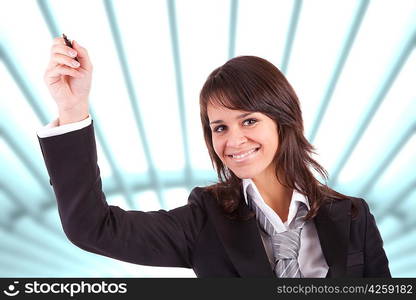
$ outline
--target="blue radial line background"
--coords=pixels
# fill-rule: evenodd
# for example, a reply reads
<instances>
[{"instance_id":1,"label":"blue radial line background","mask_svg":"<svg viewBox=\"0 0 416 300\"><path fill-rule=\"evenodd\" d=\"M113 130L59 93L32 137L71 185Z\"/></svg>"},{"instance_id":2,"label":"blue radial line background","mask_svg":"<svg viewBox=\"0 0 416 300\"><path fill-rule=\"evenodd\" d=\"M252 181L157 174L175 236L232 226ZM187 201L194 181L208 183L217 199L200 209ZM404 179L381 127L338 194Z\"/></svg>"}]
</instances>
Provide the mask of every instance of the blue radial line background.
<instances>
[{"instance_id":1,"label":"blue radial line background","mask_svg":"<svg viewBox=\"0 0 416 300\"><path fill-rule=\"evenodd\" d=\"M293 3L293 8L291 16L290 23L286 39L284 53L282 59L281 66L280 64L280 69L285 75L287 70L287 69L290 59L290 55L292 51L292 48L295 36L299 18L301 12L302 4L302 0L294 0Z\"/></svg>"},{"instance_id":2,"label":"blue radial line background","mask_svg":"<svg viewBox=\"0 0 416 300\"><path fill-rule=\"evenodd\" d=\"M87 48L94 65L94 76L90 100L90 111L94 124L103 189L108 203L129 210L168 210L185 204L193 187L211 184L217 180L204 142L199 115L199 91L210 72L231 58L242 55L256 55L271 61L285 74L297 93L302 107L306 136L318 151L314 158L329 171L329 186L343 193L363 198L368 202L379 228L394 277L416 277L416 223L413 213L416 208L416 95L414 82L416 77L416 2L412 0L387 1L349 0L332 1L272 0L198 0L194 1L170 0L135 1L129 0L50 1L46 0L5 0L0 3L0 205L0 277L196 277L190 269L149 267L122 262L80 250L69 241L62 229L55 198L43 160L36 133L37 129L57 118L56 107L43 81L53 38L64 33ZM21 16L16 27L16 15Z\"/></svg>"}]
</instances>

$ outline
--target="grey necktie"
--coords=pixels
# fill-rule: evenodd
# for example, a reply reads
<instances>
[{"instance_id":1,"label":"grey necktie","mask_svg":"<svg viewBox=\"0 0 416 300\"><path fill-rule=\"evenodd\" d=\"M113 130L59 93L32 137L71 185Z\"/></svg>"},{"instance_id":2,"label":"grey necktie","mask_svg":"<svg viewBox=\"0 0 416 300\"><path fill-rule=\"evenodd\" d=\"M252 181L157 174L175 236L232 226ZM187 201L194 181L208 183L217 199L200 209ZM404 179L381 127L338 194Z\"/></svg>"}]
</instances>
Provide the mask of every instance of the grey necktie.
<instances>
[{"instance_id":1,"label":"grey necktie","mask_svg":"<svg viewBox=\"0 0 416 300\"><path fill-rule=\"evenodd\" d=\"M251 198L251 197L247 195L249 200L248 202L252 210L254 210L256 214L256 218L263 229L271 238L273 252L275 265L274 267L274 271L277 277L283 277L290 278L303 277L300 270L298 260L298 256L300 245L300 237L303 226L305 222L304 218L308 212L305 203L299 203L297 214L290 224L288 230L280 233L276 232L273 226L261 210Z\"/></svg>"}]
</instances>

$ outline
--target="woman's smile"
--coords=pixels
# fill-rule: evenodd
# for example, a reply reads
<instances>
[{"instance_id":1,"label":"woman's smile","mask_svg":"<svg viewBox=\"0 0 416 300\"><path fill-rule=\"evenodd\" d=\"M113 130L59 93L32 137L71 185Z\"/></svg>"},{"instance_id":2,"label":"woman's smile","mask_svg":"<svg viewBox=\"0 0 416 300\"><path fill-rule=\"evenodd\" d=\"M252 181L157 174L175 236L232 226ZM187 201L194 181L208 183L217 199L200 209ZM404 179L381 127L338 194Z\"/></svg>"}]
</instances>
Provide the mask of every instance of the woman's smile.
<instances>
[{"instance_id":1,"label":"woman's smile","mask_svg":"<svg viewBox=\"0 0 416 300\"><path fill-rule=\"evenodd\" d=\"M227 156L231 161L240 163L243 162L248 162L255 158L257 155L258 151L260 148L261 147L256 147L246 151L241 151L235 154L227 155Z\"/></svg>"}]
</instances>

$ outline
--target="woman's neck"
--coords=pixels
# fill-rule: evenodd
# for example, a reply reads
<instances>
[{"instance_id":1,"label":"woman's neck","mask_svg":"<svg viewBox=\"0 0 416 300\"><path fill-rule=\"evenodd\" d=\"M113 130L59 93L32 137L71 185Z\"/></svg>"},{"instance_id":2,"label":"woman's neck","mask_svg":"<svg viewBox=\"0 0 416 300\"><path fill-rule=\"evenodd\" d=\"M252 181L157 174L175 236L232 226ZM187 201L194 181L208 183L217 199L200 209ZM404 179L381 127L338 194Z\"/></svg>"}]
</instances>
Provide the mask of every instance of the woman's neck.
<instances>
[{"instance_id":1,"label":"woman's neck","mask_svg":"<svg viewBox=\"0 0 416 300\"><path fill-rule=\"evenodd\" d=\"M275 174L269 174L267 175L260 176L253 178L253 182L254 182L259 192L266 204L274 210L279 216L283 223L286 221L288 216L289 208L293 192L293 189L289 188L285 186L277 180ZM280 175L281 182L284 177Z\"/></svg>"}]
</instances>

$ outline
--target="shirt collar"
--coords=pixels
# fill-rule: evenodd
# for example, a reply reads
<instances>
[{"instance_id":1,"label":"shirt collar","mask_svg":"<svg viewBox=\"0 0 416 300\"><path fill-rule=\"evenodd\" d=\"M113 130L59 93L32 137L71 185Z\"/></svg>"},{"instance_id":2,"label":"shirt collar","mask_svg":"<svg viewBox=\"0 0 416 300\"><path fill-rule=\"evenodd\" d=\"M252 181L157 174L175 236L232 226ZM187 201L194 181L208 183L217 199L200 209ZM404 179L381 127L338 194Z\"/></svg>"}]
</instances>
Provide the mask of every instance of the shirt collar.
<instances>
[{"instance_id":1,"label":"shirt collar","mask_svg":"<svg viewBox=\"0 0 416 300\"><path fill-rule=\"evenodd\" d=\"M247 197L247 188L251 185L254 187L252 191L255 191L253 192L258 193L257 197L260 196L259 198L263 200L263 199L258 191L257 187L254 182L251 178L247 179L243 179L243 183L244 199L246 202L246 204L248 204ZM310 207L309 202L306 196L301 194L297 190L293 189L292 200L293 201L301 202L305 204L308 209L309 211L310 209Z\"/></svg>"},{"instance_id":2,"label":"shirt collar","mask_svg":"<svg viewBox=\"0 0 416 300\"><path fill-rule=\"evenodd\" d=\"M247 194L251 195L251 198L256 200L262 202L262 207L267 206L269 211L272 211L270 207L265 203L255 184L252 179L242 179L243 186L243 190L245 202L248 206ZM304 203L309 211L310 209L310 205L307 197L299 192L295 189L293 190L291 201L289 208L288 220L289 224L295 215L296 215L297 209L300 203Z\"/></svg>"}]
</instances>

